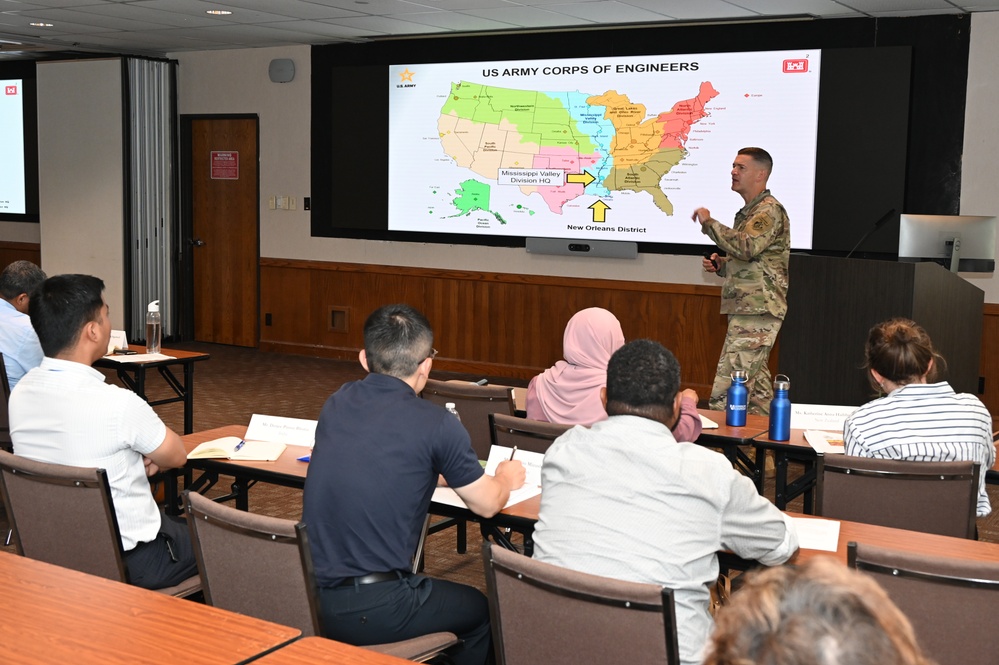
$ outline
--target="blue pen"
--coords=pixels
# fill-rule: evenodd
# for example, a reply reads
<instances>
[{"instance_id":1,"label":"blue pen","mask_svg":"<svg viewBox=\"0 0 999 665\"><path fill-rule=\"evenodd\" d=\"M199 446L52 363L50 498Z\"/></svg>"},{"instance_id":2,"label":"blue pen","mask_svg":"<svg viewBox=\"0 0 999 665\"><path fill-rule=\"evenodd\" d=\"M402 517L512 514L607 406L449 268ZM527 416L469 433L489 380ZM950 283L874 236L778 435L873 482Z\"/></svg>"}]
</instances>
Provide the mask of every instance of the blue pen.
<instances>
[{"instance_id":1,"label":"blue pen","mask_svg":"<svg viewBox=\"0 0 999 665\"><path fill-rule=\"evenodd\" d=\"M246 444L245 440L240 440L240 441L235 447L233 451L233 452L237 452Z\"/></svg>"}]
</instances>

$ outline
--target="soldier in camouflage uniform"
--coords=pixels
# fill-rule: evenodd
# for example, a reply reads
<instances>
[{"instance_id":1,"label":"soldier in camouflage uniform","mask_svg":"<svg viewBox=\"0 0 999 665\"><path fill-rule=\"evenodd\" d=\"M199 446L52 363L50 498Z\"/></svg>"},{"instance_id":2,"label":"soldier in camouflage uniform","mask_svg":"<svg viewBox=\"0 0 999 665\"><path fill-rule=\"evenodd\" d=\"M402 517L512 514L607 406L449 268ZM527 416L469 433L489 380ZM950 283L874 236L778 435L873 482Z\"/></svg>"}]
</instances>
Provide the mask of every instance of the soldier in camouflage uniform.
<instances>
[{"instance_id":1,"label":"soldier in camouflage uniform","mask_svg":"<svg viewBox=\"0 0 999 665\"><path fill-rule=\"evenodd\" d=\"M721 312L729 317L726 339L719 361L709 404L711 409L724 410L732 370L743 369L748 374L749 413L767 415L772 397L772 386L768 363L769 355L787 310L788 267L790 244L789 220L785 210L766 187L772 167L772 158L765 150L758 148L742 148L735 159L732 171L732 189L744 198L746 205L736 214L733 229L710 217L708 209L698 208L692 218L702 225L702 232L729 256L719 257L717 253L703 260L704 270L726 278L722 288Z\"/></svg>"}]
</instances>

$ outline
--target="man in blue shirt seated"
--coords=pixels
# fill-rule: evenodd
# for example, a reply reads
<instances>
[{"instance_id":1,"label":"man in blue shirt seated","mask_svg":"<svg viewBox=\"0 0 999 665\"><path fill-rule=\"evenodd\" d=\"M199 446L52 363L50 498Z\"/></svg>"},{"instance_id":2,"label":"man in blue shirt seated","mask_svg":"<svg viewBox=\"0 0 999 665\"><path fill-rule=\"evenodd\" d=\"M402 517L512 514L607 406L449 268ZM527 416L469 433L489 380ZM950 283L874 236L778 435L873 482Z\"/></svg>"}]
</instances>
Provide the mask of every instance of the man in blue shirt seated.
<instances>
[{"instance_id":1,"label":"man in blue shirt seated","mask_svg":"<svg viewBox=\"0 0 999 665\"><path fill-rule=\"evenodd\" d=\"M786 562L799 547L792 521L756 491L753 481L737 472L723 455L691 443L678 443L670 432L680 412L680 367L672 353L653 340L635 340L621 347L609 360L603 397L609 418L588 428L576 426L557 439L546 453L542 469L542 498L534 538L536 559L575 570L623 580L667 586L674 590L680 654L683 665L698 665L712 626L709 610L709 586L719 577L718 550L729 550L742 557L770 565Z\"/></svg>"},{"instance_id":2,"label":"man in blue shirt seated","mask_svg":"<svg viewBox=\"0 0 999 665\"><path fill-rule=\"evenodd\" d=\"M46 279L46 275L36 264L23 260L10 263L0 274L0 352L3 356L10 389L12 390L23 375L41 363L44 355L28 314L28 309L31 293Z\"/></svg>"},{"instance_id":3,"label":"man in blue shirt seated","mask_svg":"<svg viewBox=\"0 0 999 665\"><path fill-rule=\"evenodd\" d=\"M387 305L372 313L364 324L364 348L358 358L369 373L363 380L347 383L327 400L320 415L304 491L303 520L307 527L313 555L327 637L357 645L398 641L438 631L454 632L464 643L452 657L457 665L483 665L491 649L487 599L475 588L409 573L431 497L441 475L475 514L490 518L505 505L510 491L524 484L525 470L519 461L501 462L494 476L484 475L464 426L446 410L419 397L429 375L434 355L432 330L425 316L407 305Z\"/></svg>"}]
</instances>

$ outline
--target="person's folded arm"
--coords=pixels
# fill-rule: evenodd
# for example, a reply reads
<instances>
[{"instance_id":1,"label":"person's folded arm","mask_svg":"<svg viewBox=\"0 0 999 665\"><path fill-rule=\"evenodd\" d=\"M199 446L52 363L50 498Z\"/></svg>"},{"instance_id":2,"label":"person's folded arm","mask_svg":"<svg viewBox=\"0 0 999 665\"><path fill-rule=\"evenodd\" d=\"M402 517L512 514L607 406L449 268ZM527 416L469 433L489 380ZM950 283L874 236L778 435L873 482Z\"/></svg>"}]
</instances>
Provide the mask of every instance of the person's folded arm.
<instances>
[{"instance_id":1,"label":"person's folded arm","mask_svg":"<svg viewBox=\"0 0 999 665\"><path fill-rule=\"evenodd\" d=\"M512 490L518 489L524 484L525 472L523 465L517 460L501 462L497 467L495 476L483 475L471 483L462 487L454 488L457 494L474 513L487 518L492 517L504 507Z\"/></svg>"},{"instance_id":2,"label":"person's folded arm","mask_svg":"<svg viewBox=\"0 0 999 665\"><path fill-rule=\"evenodd\" d=\"M187 455L186 450L178 434L169 428L166 428L164 438L160 445L154 450L144 456L152 461L161 470L166 469L179 468L185 466L187 459Z\"/></svg>"}]
</instances>

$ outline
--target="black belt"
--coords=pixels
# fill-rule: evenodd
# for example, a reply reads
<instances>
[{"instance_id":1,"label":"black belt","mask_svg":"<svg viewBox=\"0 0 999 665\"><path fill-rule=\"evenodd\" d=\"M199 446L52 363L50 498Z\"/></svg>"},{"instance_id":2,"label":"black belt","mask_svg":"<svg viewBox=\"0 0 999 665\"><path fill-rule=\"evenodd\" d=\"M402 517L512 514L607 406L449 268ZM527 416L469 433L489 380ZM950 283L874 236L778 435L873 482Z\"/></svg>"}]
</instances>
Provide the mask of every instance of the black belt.
<instances>
[{"instance_id":1,"label":"black belt","mask_svg":"<svg viewBox=\"0 0 999 665\"><path fill-rule=\"evenodd\" d=\"M359 585L366 585L401 579L409 577L409 573L404 573L397 571L388 572L372 573L367 575L347 578L340 582L336 587L341 587Z\"/></svg>"}]
</instances>

